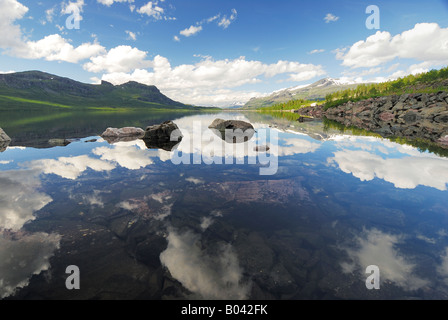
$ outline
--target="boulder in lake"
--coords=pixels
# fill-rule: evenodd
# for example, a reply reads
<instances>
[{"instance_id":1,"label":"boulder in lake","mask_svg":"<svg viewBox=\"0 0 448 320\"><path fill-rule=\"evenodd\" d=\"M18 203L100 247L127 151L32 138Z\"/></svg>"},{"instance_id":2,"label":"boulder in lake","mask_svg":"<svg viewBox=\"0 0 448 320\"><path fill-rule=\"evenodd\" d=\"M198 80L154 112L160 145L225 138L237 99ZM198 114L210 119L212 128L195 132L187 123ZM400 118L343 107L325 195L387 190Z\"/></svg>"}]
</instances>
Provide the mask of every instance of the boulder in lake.
<instances>
[{"instance_id":1,"label":"boulder in lake","mask_svg":"<svg viewBox=\"0 0 448 320\"><path fill-rule=\"evenodd\" d=\"M11 139L0 127L0 152L2 152L6 150L9 145L11 141Z\"/></svg>"},{"instance_id":2,"label":"boulder in lake","mask_svg":"<svg viewBox=\"0 0 448 320\"><path fill-rule=\"evenodd\" d=\"M215 119L209 127L214 133L220 137L225 141L229 143L240 143L248 141L254 136L255 130L253 126L249 123L244 121L236 120L231 120Z\"/></svg>"},{"instance_id":3,"label":"boulder in lake","mask_svg":"<svg viewBox=\"0 0 448 320\"><path fill-rule=\"evenodd\" d=\"M6 134L2 128L0 128L0 142L7 142L11 141L11 138Z\"/></svg>"},{"instance_id":4,"label":"boulder in lake","mask_svg":"<svg viewBox=\"0 0 448 320\"><path fill-rule=\"evenodd\" d=\"M182 140L183 136L180 130L176 124L172 121L166 121L160 124L147 127L144 135L143 139L147 147L151 149L162 149L168 151L173 150Z\"/></svg>"},{"instance_id":5,"label":"boulder in lake","mask_svg":"<svg viewBox=\"0 0 448 320\"><path fill-rule=\"evenodd\" d=\"M134 127L126 127L122 128L107 128L106 131L100 136L110 143L114 143L122 141L132 141L134 140L143 138L145 134L145 132L143 129Z\"/></svg>"}]
</instances>

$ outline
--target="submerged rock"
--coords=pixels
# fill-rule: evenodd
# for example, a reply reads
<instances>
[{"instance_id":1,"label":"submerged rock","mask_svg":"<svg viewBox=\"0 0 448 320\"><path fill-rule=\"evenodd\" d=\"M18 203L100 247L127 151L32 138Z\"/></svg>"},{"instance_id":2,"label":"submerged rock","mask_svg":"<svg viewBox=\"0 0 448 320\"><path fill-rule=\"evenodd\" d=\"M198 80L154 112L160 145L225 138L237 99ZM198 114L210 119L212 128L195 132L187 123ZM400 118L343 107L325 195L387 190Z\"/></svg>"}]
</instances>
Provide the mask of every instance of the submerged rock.
<instances>
[{"instance_id":1,"label":"submerged rock","mask_svg":"<svg viewBox=\"0 0 448 320\"><path fill-rule=\"evenodd\" d=\"M107 128L106 131L100 136L103 138L108 142L112 144L117 142L124 141L132 141L134 140L143 138L145 134L145 132L143 129L134 127L126 127L122 128Z\"/></svg>"},{"instance_id":2,"label":"submerged rock","mask_svg":"<svg viewBox=\"0 0 448 320\"><path fill-rule=\"evenodd\" d=\"M209 127L216 135L220 137L225 141L229 143L240 143L249 141L255 133L255 129L250 123L243 121L235 120L231 120L215 119Z\"/></svg>"},{"instance_id":3,"label":"submerged rock","mask_svg":"<svg viewBox=\"0 0 448 320\"><path fill-rule=\"evenodd\" d=\"M66 146L70 144L72 142L66 139L51 139L47 142L51 145L54 146Z\"/></svg>"},{"instance_id":4,"label":"submerged rock","mask_svg":"<svg viewBox=\"0 0 448 320\"><path fill-rule=\"evenodd\" d=\"M183 136L179 128L174 122L170 121L166 121L161 124L147 127L143 138L142 138L149 149L162 149L167 151L171 151L175 147L182 141Z\"/></svg>"}]
</instances>

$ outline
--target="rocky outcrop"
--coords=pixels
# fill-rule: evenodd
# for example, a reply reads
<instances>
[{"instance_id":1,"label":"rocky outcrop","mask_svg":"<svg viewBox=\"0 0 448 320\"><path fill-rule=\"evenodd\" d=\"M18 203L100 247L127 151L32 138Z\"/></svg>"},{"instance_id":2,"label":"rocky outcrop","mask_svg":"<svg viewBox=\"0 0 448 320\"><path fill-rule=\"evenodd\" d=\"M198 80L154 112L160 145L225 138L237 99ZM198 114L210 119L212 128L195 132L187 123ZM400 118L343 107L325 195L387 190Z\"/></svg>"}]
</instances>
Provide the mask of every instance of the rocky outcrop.
<instances>
[{"instance_id":1,"label":"rocky outcrop","mask_svg":"<svg viewBox=\"0 0 448 320\"><path fill-rule=\"evenodd\" d=\"M252 138L255 133L255 129L250 123L243 121L235 120L231 120L215 119L209 127L216 135L220 137L225 141L229 143L240 143L248 141Z\"/></svg>"},{"instance_id":2,"label":"rocky outcrop","mask_svg":"<svg viewBox=\"0 0 448 320\"><path fill-rule=\"evenodd\" d=\"M162 149L168 151L170 151L181 142L183 137L181 131L175 123L171 121L167 121L160 124L147 127L143 139L147 147L151 149Z\"/></svg>"},{"instance_id":3,"label":"rocky outcrop","mask_svg":"<svg viewBox=\"0 0 448 320\"><path fill-rule=\"evenodd\" d=\"M143 129L134 127L126 127L122 128L107 128L106 131L100 136L110 143L114 143L122 141L132 141L134 140L143 138L145 134L145 132Z\"/></svg>"},{"instance_id":4,"label":"rocky outcrop","mask_svg":"<svg viewBox=\"0 0 448 320\"><path fill-rule=\"evenodd\" d=\"M305 116L315 118L321 118L323 115L324 113L322 104L317 106L311 107L305 107L294 111L297 113L303 116Z\"/></svg>"},{"instance_id":5,"label":"rocky outcrop","mask_svg":"<svg viewBox=\"0 0 448 320\"><path fill-rule=\"evenodd\" d=\"M384 137L389 137L393 136L410 138L412 139L419 138L435 142L441 146L448 147L448 93L444 91L434 93L423 93L396 95L369 99L357 102L349 102L325 111L322 106L304 108L297 111L300 115L325 117L329 119L334 120L348 126L353 126L375 132Z\"/></svg>"},{"instance_id":6,"label":"rocky outcrop","mask_svg":"<svg viewBox=\"0 0 448 320\"><path fill-rule=\"evenodd\" d=\"M2 152L6 150L6 149L9 145L11 141L11 138L5 133L3 129L0 128L0 152Z\"/></svg>"}]
</instances>

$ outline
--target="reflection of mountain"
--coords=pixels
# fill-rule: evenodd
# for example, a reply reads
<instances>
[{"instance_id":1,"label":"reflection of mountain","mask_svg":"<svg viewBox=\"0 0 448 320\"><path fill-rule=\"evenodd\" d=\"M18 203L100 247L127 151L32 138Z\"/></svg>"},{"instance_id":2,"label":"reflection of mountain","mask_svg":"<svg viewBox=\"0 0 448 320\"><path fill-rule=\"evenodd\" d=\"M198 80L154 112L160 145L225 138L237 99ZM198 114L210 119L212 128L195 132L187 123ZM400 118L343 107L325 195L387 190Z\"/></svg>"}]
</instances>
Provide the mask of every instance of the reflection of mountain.
<instances>
[{"instance_id":1,"label":"reflection of mountain","mask_svg":"<svg viewBox=\"0 0 448 320\"><path fill-rule=\"evenodd\" d=\"M324 127L321 121L317 121L301 123L291 121L287 119L280 117L274 117L262 113L254 112L248 112L244 115L252 122L264 123L268 126L282 131L307 135L315 140L321 141L325 141L335 136L340 134L340 130L329 128L324 128Z\"/></svg>"},{"instance_id":2,"label":"reflection of mountain","mask_svg":"<svg viewBox=\"0 0 448 320\"><path fill-rule=\"evenodd\" d=\"M2 126L11 138L11 146L19 146L43 148L51 147L49 140L55 138L65 139L78 138L83 138L91 136L98 136L109 127L114 127L118 128L130 126L135 127L145 128L150 125L157 124L170 119L184 116L186 113L178 112L171 112L167 113L161 112L152 113L148 112L121 112L117 113L73 112L40 112L28 112L26 117L20 113L2 113ZM188 115L193 114L189 111Z\"/></svg>"}]
</instances>

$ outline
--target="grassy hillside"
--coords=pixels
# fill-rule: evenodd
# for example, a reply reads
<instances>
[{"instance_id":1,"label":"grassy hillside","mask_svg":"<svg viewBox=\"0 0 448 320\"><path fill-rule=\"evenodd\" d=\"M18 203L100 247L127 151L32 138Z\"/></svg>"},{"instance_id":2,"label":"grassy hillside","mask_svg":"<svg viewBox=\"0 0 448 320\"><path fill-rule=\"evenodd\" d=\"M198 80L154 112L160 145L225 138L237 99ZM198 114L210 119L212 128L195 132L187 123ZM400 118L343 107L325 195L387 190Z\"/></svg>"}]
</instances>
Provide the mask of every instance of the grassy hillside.
<instances>
[{"instance_id":1,"label":"grassy hillside","mask_svg":"<svg viewBox=\"0 0 448 320\"><path fill-rule=\"evenodd\" d=\"M395 95L399 95L407 93L430 93L448 90L448 66L439 70L432 70L426 73L422 73L417 75L411 75L391 81L381 83L365 84L360 85L353 89L344 90L329 94L326 96L324 109L326 109L340 105L350 101L358 101L382 96Z\"/></svg>"},{"instance_id":2,"label":"grassy hillside","mask_svg":"<svg viewBox=\"0 0 448 320\"><path fill-rule=\"evenodd\" d=\"M298 99L296 100L291 100L287 102L277 104L267 107L260 108L259 110L264 111L285 111L294 110L309 106L313 104L318 102L316 101L302 99Z\"/></svg>"},{"instance_id":3,"label":"grassy hillside","mask_svg":"<svg viewBox=\"0 0 448 320\"><path fill-rule=\"evenodd\" d=\"M122 85L116 86L104 81L99 85L85 84L69 79L37 71L17 73L0 75L0 111L45 109L50 110L84 109L110 111L118 111L131 108L136 109L200 109L200 108L174 101L164 95L154 86L147 86L133 81Z\"/></svg>"}]
</instances>

